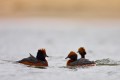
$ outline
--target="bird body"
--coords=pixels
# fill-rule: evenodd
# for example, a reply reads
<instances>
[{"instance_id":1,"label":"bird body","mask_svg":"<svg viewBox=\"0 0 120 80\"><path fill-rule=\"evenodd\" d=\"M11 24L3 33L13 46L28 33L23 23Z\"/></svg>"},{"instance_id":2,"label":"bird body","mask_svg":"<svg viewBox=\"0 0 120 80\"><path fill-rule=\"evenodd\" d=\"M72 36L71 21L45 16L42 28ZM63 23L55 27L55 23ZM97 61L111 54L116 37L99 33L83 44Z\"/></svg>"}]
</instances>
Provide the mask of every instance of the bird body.
<instances>
[{"instance_id":1,"label":"bird body","mask_svg":"<svg viewBox=\"0 0 120 80\"><path fill-rule=\"evenodd\" d=\"M94 66L95 64L95 62L93 61L87 60L89 59L79 58L81 59L77 59L76 61L70 63L69 65L74 66L86 66L84 65L89 66Z\"/></svg>"},{"instance_id":2,"label":"bird body","mask_svg":"<svg viewBox=\"0 0 120 80\"><path fill-rule=\"evenodd\" d=\"M95 64L95 62L93 61L91 61L87 59L85 59L86 52L84 48L82 47L78 49L78 51L81 56L81 58L79 59L77 59L77 54L75 52L71 51L66 58L69 58L71 60L68 60L66 65L69 66L94 66Z\"/></svg>"},{"instance_id":3,"label":"bird body","mask_svg":"<svg viewBox=\"0 0 120 80\"><path fill-rule=\"evenodd\" d=\"M33 55L29 54L31 55L27 58L24 58L21 60L17 62L20 63L31 66L38 66L36 67L41 66L48 66L48 63L46 59L44 58L47 57L45 49L42 49L38 50L38 51L36 59Z\"/></svg>"}]
</instances>

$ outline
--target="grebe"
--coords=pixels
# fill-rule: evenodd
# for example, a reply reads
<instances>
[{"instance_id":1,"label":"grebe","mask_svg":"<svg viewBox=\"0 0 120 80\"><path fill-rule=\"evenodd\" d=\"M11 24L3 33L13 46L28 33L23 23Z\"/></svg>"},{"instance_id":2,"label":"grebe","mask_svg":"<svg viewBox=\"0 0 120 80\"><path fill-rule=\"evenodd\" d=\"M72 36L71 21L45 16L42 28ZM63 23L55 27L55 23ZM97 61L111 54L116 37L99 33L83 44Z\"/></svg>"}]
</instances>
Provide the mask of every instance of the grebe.
<instances>
[{"instance_id":1,"label":"grebe","mask_svg":"<svg viewBox=\"0 0 120 80\"><path fill-rule=\"evenodd\" d=\"M17 62L20 63L27 65L39 67L40 66L48 66L48 63L46 59L44 58L47 57L48 57L46 53L46 50L44 49L39 49L37 53L36 59L33 55L29 54L31 55L27 58L24 58L21 60Z\"/></svg>"}]
</instances>

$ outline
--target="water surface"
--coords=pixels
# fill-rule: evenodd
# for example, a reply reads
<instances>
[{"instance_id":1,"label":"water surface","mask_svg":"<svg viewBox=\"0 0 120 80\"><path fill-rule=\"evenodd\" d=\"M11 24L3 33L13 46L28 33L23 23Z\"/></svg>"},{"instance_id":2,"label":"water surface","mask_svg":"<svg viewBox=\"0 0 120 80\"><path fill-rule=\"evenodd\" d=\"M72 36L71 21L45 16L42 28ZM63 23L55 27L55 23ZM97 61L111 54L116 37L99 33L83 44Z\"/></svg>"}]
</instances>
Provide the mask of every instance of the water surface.
<instances>
[{"instance_id":1,"label":"water surface","mask_svg":"<svg viewBox=\"0 0 120 80\"><path fill-rule=\"evenodd\" d=\"M120 45L120 25L119 20L80 20L60 19L54 18L56 19L39 18L41 19L35 18L32 19L30 18L26 19L0 19L0 55L1 53L0 60L0 80L9 80L7 79L14 80L34 80L32 79L39 80L67 80L65 79L71 80L75 80L79 79L84 80L119 80L120 72L119 59L120 53L119 55ZM86 58L87 58L91 60L97 61L97 66L85 68L73 68L71 69L66 67L66 62L65 58L71 50L77 52L77 49L83 46L86 48L87 53ZM39 48L46 48L47 54L51 57L47 58L47 59L49 63L49 67L45 68L38 68L28 67L24 65L13 62L29 56L29 53L34 54L32 55L36 56L36 53Z\"/></svg>"}]
</instances>

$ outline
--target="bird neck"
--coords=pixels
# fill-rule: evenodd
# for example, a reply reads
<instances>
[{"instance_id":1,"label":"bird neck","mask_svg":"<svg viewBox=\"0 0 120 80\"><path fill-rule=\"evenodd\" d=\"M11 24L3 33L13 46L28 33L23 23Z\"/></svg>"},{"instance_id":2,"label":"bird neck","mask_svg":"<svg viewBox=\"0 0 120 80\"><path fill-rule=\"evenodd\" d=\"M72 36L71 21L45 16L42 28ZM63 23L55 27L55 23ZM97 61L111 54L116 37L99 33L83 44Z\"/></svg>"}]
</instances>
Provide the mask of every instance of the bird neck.
<instances>
[{"instance_id":1,"label":"bird neck","mask_svg":"<svg viewBox=\"0 0 120 80\"><path fill-rule=\"evenodd\" d=\"M38 59L36 60L46 61L44 54L40 53L37 53L36 59Z\"/></svg>"},{"instance_id":2,"label":"bird neck","mask_svg":"<svg viewBox=\"0 0 120 80\"><path fill-rule=\"evenodd\" d=\"M71 66L71 63L75 61L73 60L68 60L67 62L67 66Z\"/></svg>"},{"instance_id":3,"label":"bird neck","mask_svg":"<svg viewBox=\"0 0 120 80\"><path fill-rule=\"evenodd\" d=\"M81 55L81 58L85 58L85 55Z\"/></svg>"}]
</instances>

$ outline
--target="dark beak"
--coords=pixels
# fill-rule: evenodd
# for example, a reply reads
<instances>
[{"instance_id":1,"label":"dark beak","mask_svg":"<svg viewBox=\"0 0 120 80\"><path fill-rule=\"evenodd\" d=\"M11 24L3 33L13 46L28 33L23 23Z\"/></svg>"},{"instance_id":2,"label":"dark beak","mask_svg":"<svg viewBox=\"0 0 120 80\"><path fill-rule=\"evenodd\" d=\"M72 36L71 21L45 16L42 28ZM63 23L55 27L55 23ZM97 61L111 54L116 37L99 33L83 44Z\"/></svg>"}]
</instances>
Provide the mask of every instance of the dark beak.
<instances>
[{"instance_id":1,"label":"dark beak","mask_svg":"<svg viewBox=\"0 0 120 80\"><path fill-rule=\"evenodd\" d=\"M50 57L47 55L45 55L45 57Z\"/></svg>"},{"instance_id":2,"label":"dark beak","mask_svg":"<svg viewBox=\"0 0 120 80\"><path fill-rule=\"evenodd\" d=\"M46 55L46 57L50 57L48 56Z\"/></svg>"},{"instance_id":3,"label":"dark beak","mask_svg":"<svg viewBox=\"0 0 120 80\"><path fill-rule=\"evenodd\" d=\"M64 58L67 59L69 57Z\"/></svg>"}]
</instances>

